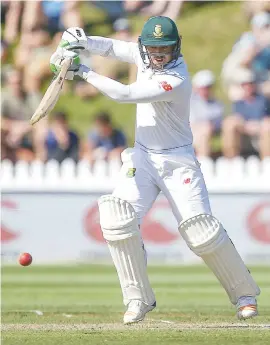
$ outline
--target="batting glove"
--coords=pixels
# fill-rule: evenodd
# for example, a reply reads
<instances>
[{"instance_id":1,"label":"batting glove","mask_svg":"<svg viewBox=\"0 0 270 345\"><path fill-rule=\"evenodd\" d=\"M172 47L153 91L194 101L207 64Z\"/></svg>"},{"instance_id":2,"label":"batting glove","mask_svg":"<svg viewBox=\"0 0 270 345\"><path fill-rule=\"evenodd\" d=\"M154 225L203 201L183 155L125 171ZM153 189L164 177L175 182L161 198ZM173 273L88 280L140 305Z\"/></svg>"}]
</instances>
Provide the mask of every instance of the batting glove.
<instances>
[{"instance_id":1,"label":"batting glove","mask_svg":"<svg viewBox=\"0 0 270 345\"><path fill-rule=\"evenodd\" d=\"M81 78L85 80L87 80L88 74L92 69L91 69L85 65L82 64L80 65L78 70L74 72L75 75L80 77Z\"/></svg>"},{"instance_id":2,"label":"batting glove","mask_svg":"<svg viewBox=\"0 0 270 345\"><path fill-rule=\"evenodd\" d=\"M78 27L73 27L69 28L63 33L61 42L60 42L59 46L65 48L65 49L80 52L88 49L88 40L86 35L83 29Z\"/></svg>"},{"instance_id":3,"label":"batting glove","mask_svg":"<svg viewBox=\"0 0 270 345\"><path fill-rule=\"evenodd\" d=\"M67 58L71 58L72 59L72 63L66 75L65 79L69 80L73 80L74 76L74 72L79 70L80 64L80 59L78 53L72 52L74 51L69 51L63 48L58 47L55 53L51 56L50 61L50 68L52 72L56 75L60 72L62 65L63 61Z\"/></svg>"}]
</instances>

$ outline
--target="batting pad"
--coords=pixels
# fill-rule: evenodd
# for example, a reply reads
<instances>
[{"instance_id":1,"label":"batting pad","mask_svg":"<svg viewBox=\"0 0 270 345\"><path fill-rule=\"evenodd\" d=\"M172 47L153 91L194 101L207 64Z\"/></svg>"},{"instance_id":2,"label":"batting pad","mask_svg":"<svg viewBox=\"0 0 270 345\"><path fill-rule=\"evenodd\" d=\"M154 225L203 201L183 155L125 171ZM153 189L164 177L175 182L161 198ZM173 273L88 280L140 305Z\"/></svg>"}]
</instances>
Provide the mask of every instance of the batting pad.
<instances>
[{"instance_id":1,"label":"batting pad","mask_svg":"<svg viewBox=\"0 0 270 345\"><path fill-rule=\"evenodd\" d=\"M144 252L137 222L136 214L131 204L123 200L110 195L104 195L99 200L100 222L104 237L107 241L108 246L115 266L117 271L123 295L124 303L127 305L130 301L135 299L143 301L146 305L152 305L155 301L155 297L148 278Z\"/></svg>"},{"instance_id":2,"label":"batting pad","mask_svg":"<svg viewBox=\"0 0 270 345\"><path fill-rule=\"evenodd\" d=\"M131 204L126 201L116 197L112 195L103 195L98 201L100 217L100 223L103 233L105 239L110 241L126 239L139 233L139 229L136 214L134 209Z\"/></svg>"},{"instance_id":3,"label":"batting pad","mask_svg":"<svg viewBox=\"0 0 270 345\"><path fill-rule=\"evenodd\" d=\"M226 291L232 303L236 304L239 298L243 296L255 296L260 294L260 290L251 275L222 225L218 220L211 215L204 214L202 215L198 215L185 221L180 224L179 231L192 251L203 259L207 266L212 270Z\"/></svg>"}]
</instances>

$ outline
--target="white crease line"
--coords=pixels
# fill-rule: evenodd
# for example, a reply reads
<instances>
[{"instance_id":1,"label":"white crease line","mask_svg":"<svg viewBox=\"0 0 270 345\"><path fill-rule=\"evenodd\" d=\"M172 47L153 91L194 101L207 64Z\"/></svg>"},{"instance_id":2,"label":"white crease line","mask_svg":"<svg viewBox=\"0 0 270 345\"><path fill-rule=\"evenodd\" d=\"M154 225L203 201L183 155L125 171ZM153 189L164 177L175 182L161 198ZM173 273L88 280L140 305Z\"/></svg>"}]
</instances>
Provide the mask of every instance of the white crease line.
<instances>
[{"instance_id":1,"label":"white crease line","mask_svg":"<svg viewBox=\"0 0 270 345\"><path fill-rule=\"evenodd\" d=\"M176 323L171 321L165 320L160 320L160 322L170 324L174 324Z\"/></svg>"},{"instance_id":2,"label":"white crease line","mask_svg":"<svg viewBox=\"0 0 270 345\"><path fill-rule=\"evenodd\" d=\"M68 318L70 318L74 315L70 314L67 314L63 313L62 315Z\"/></svg>"},{"instance_id":3,"label":"white crease line","mask_svg":"<svg viewBox=\"0 0 270 345\"><path fill-rule=\"evenodd\" d=\"M38 310L5 310L7 311L2 311L2 313L34 313L39 316L43 316L44 313L42 311Z\"/></svg>"},{"instance_id":4,"label":"white crease line","mask_svg":"<svg viewBox=\"0 0 270 345\"><path fill-rule=\"evenodd\" d=\"M155 322L159 322L169 324L175 324L177 323L172 321L166 320L162 320L150 319L146 319L146 321Z\"/></svg>"},{"instance_id":5,"label":"white crease line","mask_svg":"<svg viewBox=\"0 0 270 345\"><path fill-rule=\"evenodd\" d=\"M30 312L34 312L35 313L39 316L43 316L43 312L39 310L30 310Z\"/></svg>"},{"instance_id":6,"label":"white crease line","mask_svg":"<svg viewBox=\"0 0 270 345\"><path fill-rule=\"evenodd\" d=\"M231 323L233 324L227 323L213 323L207 324L195 323L191 325L191 324L187 323L185 324L171 321L167 320L147 319L145 319L145 321L149 321L155 323L159 323L172 324L176 326L180 326L187 329L213 329L218 328L216 329L224 328L222 329L229 328L240 328L261 329L270 329L270 324L258 324L238 323Z\"/></svg>"}]
</instances>

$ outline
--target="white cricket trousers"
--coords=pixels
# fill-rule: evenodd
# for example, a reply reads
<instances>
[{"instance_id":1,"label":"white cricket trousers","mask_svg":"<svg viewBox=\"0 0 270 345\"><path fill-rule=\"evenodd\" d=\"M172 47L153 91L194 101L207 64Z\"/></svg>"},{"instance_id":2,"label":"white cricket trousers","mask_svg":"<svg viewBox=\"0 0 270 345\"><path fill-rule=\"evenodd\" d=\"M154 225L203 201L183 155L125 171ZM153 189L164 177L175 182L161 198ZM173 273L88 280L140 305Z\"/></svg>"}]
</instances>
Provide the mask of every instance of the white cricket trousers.
<instances>
[{"instance_id":1,"label":"white cricket trousers","mask_svg":"<svg viewBox=\"0 0 270 345\"><path fill-rule=\"evenodd\" d=\"M123 151L122 156L123 163L113 195L129 202L134 208L137 215L139 224L141 224L143 218L152 206L158 195L162 191L169 203L173 213L179 225L182 220L186 220L198 214L212 214L210 206L208 194L203 175L200 168L200 165L196 158L192 145L171 150L163 154L155 153L149 153L138 147L133 148L129 148Z\"/></svg>"}]
</instances>

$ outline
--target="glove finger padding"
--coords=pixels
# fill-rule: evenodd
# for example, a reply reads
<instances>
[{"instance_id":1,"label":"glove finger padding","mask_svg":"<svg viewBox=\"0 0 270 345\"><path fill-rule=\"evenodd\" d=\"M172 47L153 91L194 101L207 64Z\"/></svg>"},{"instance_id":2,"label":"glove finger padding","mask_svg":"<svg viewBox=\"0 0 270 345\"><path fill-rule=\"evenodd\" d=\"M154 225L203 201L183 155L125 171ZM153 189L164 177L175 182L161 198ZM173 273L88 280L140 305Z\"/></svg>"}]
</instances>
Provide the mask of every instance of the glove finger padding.
<instances>
[{"instance_id":1,"label":"glove finger padding","mask_svg":"<svg viewBox=\"0 0 270 345\"><path fill-rule=\"evenodd\" d=\"M78 27L72 27L70 28L69 28L63 33L61 42L60 43L60 47L62 47L69 50L78 50L76 49L83 50L87 50L88 42L87 36L86 35L83 29Z\"/></svg>"}]
</instances>

